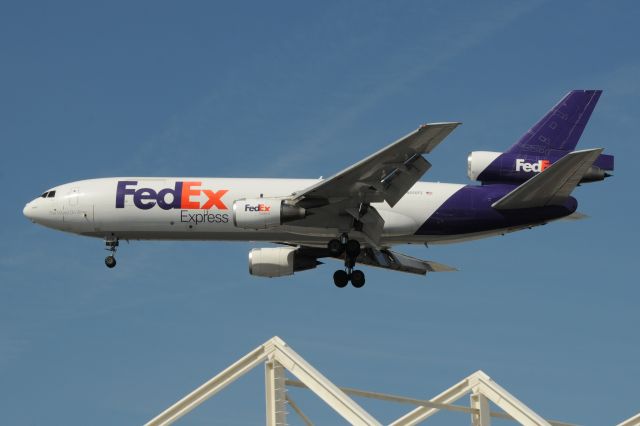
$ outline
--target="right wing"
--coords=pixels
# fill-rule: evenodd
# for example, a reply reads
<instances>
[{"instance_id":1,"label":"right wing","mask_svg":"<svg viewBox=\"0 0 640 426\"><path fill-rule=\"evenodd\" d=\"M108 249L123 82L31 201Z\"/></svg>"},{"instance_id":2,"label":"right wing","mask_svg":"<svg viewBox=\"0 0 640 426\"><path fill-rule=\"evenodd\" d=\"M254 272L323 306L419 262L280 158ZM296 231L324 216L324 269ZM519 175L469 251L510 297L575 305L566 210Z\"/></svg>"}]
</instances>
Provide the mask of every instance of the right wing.
<instances>
[{"instance_id":1,"label":"right wing","mask_svg":"<svg viewBox=\"0 0 640 426\"><path fill-rule=\"evenodd\" d=\"M289 202L306 209L309 214L305 219L292 223L293 226L313 228L334 228L343 232L358 229L364 239L374 247L378 245L384 225L384 220L371 203L387 202L392 208L422 176L432 166L421 154L430 152L461 123L435 123L424 125L388 146L340 172L305 189L293 193Z\"/></svg>"},{"instance_id":2,"label":"right wing","mask_svg":"<svg viewBox=\"0 0 640 426\"><path fill-rule=\"evenodd\" d=\"M563 203L575 188L603 150L602 148L571 152L540 173L519 186L491 205L500 210L540 207L551 205L557 205Z\"/></svg>"}]
</instances>

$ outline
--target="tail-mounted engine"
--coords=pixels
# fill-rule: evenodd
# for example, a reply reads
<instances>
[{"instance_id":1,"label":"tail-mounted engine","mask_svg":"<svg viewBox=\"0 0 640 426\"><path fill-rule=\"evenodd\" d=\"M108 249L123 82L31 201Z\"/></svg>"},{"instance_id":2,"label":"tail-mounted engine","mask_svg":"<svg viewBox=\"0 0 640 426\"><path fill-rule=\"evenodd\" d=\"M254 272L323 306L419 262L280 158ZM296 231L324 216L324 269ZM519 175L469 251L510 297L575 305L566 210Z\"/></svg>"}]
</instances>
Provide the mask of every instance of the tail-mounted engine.
<instances>
[{"instance_id":1,"label":"tail-mounted engine","mask_svg":"<svg viewBox=\"0 0 640 426\"><path fill-rule=\"evenodd\" d=\"M265 277L277 277L291 275L295 272L311 269L322 263L315 258L307 256L301 255L298 249L291 247L279 247L277 248L262 248L252 249L249 253L249 272L251 275Z\"/></svg>"},{"instance_id":2,"label":"tail-mounted engine","mask_svg":"<svg viewBox=\"0 0 640 426\"><path fill-rule=\"evenodd\" d=\"M236 200L233 205L233 222L236 227L247 229L264 229L281 225L285 222L302 219L306 216L306 209L294 205L288 204L285 200L272 198L259 198L257 199L244 199Z\"/></svg>"},{"instance_id":3,"label":"tail-mounted engine","mask_svg":"<svg viewBox=\"0 0 640 426\"><path fill-rule=\"evenodd\" d=\"M468 162L467 173L469 178L474 181L479 180L479 176L489 168L496 159L503 154L498 152L478 151L474 151L469 154L468 158Z\"/></svg>"}]
</instances>

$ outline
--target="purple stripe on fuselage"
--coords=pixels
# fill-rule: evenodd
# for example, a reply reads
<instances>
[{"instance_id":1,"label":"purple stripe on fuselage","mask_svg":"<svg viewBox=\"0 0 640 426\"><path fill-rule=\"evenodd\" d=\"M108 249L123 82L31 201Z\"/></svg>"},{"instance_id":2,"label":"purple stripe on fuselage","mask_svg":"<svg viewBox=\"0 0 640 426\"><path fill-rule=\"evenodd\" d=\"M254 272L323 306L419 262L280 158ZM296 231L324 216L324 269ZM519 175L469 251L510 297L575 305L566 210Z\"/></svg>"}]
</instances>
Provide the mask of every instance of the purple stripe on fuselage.
<instances>
[{"instance_id":1,"label":"purple stripe on fuselage","mask_svg":"<svg viewBox=\"0 0 640 426\"><path fill-rule=\"evenodd\" d=\"M569 215L577 209L577 201L572 197L568 197L563 206L550 206L534 208L511 210L498 210L491 207L492 204L517 187L518 185L498 184L480 186L470 185L463 187L446 200L418 230L416 235L454 235L488 231L505 228L538 224Z\"/></svg>"}]
</instances>

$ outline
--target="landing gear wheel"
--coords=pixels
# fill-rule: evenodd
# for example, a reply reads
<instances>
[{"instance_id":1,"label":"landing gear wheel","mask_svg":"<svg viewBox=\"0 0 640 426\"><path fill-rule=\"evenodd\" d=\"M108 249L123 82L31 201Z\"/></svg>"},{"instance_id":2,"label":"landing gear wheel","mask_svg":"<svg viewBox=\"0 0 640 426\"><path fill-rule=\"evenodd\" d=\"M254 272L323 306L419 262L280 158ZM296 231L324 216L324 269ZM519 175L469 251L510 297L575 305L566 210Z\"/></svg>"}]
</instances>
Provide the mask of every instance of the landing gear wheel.
<instances>
[{"instance_id":1,"label":"landing gear wheel","mask_svg":"<svg viewBox=\"0 0 640 426\"><path fill-rule=\"evenodd\" d=\"M333 275L334 283L337 287L342 288L343 288L347 285L349 281L349 277L346 271L342 270L337 270Z\"/></svg>"},{"instance_id":2,"label":"landing gear wheel","mask_svg":"<svg viewBox=\"0 0 640 426\"><path fill-rule=\"evenodd\" d=\"M347 255L348 256L354 259L356 259L360 253L360 243L356 240L348 240L346 244L345 248Z\"/></svg>"},{"instance_id":3,"label":"landing gear wheel","mask_svg":"<svg viewBox=\"0 0 640 426\"><path fill-rule=\"evenodd\" d=\"M331 256L335 257L339 257L344 251L344 245L337 239L333 239L328 242L327 247Z\"/></svg>"},{"instance_id":4,"label":"landing gear wheel","mask_svg":"<svg viewBox=\"0 0 640 426\"><path fill-rule=\"evenodd\" d=\"M108 268L112 268L116 266L116 260L114 256L107 256L105 259L105 264Z\"/></svg>"},{"instance_id":5,"label":"landing gear wheel","mask_svg":"<svg viewBox=\"0 0 640 426\"><path fill-rule=\"evenodd\" d=\"M116 266L116 260L114 256L116 252L117 248L119 244L119 240L113 235L105 237L106 250L110 252L110 255L105 258L105 264L108 268L112 268Z\"/></svg>"},{"instance_id":6,"label":"landing gear wheel","mask_svg":"<svg viewBox=\"0 0 640 426\"><path fill-rule=\"evenodd\" d=\"M364 286L365 282L365 274L360 270L353 270L350 277L352 285L356 288L360 288Z\"/></svg>"}]
</instances>

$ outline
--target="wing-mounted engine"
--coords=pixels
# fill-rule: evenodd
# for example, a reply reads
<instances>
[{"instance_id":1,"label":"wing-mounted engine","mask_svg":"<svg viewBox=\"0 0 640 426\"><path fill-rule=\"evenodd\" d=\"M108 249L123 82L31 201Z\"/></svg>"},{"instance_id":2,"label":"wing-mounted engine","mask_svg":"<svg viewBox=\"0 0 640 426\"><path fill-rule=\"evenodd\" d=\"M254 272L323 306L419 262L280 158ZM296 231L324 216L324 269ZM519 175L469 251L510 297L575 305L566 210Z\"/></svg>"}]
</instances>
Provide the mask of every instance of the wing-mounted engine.
<instances>
[{"instance_id":1,"label":"wing-mounted engine","mask_svg":"<svg viewBox=\"0 0 640 426\"><path fill-rule=\"evenodd\" d=\"M474 151L469 154L467 171L470 179L486 183L510 183L519 184L528 180L546 169L565 156L567 152L550 153L546 155L531 153L505 153L482 151ZM583 176L580 183L599 181L611 176L610 172L614 169L614 156L601 154Z\"/></svg>"},{"instance_id":2,"label":"wing-mounted engine","mask_svg":"<svg viewBox=\"0 0 640 426\"><path fill-rule=\"evenodd\" d=\"M265 277L276 277L292 275L297 272L315 268L321 263L315 257L307 256L301 253L299 249L292 247L278 247L276 248L262 248L252 249L249 253L249 272L251 275Z\"/></svg>"},{"instance_id":3,"label":"wing-mounted engine","mask_svg":"<svg viewBox=\"0 0 640 426\"><path fill-rule=\"evenodd\" d=\"M286 222L295 220L302 219L306 216L306 211L304 208L290 204L285 200L278 198L259 198L255 199L244 199L236 200L233 205L233 222L236 227L247 229L264 229L279 226Z\"/></svg>"}]
</instances>

